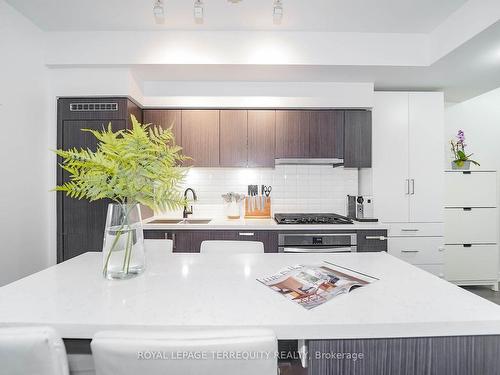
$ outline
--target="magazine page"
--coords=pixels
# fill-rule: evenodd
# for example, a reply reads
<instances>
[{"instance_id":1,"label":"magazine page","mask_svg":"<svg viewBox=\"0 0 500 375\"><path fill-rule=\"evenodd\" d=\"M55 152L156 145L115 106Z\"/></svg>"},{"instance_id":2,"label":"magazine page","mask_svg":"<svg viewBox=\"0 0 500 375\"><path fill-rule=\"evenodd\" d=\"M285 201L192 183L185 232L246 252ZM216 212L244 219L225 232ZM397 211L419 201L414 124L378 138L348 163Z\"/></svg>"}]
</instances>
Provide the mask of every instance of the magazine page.
<instances>
[{"instance_id":1,"label":"magazine page","mask_svg":"<svg viewBox=\"0 0 500 375\"><path fill-rule=\"evenodd\" d=\"M338 295L346 293L355 288L364 286L378 279L331 263L324 262L318 265L300 265L290 266L275 274L268 277L257 279L260 282L307 309L311 309L322 304Z\"/></svg>"}]
</instances>

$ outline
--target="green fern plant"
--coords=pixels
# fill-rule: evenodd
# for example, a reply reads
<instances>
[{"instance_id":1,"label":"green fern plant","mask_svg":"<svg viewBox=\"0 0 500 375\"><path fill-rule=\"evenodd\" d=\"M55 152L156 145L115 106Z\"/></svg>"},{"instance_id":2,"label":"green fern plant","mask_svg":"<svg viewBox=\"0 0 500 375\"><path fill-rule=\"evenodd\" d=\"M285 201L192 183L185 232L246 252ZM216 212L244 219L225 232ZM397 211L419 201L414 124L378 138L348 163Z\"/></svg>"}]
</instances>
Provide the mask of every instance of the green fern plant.
<instances>
[{"instance_id":1,"label":"green fern plant","mask_svg":"<svg viewBox=\"0 0 500 375\"><path fill-rule=\"evenodd\" d=\"M82 130L91 133L99 140L97 150L84 149L54 150L56 154L63 159L59 166L69 173L69 180L54 189L65 193L70 197L92 201L108 198L119 204L134 204L139 203L155 210L175 209L183 206L184 202L180 189L186 173L186 169L179 167L180 163L187 158L181 154L182 148L176 145L174 136L171 130L148 124L140 124L132 114L132 125L131 129L113 132L110 123L107 128L100 131L88 129Z\"/></svg>"}]
</instances>

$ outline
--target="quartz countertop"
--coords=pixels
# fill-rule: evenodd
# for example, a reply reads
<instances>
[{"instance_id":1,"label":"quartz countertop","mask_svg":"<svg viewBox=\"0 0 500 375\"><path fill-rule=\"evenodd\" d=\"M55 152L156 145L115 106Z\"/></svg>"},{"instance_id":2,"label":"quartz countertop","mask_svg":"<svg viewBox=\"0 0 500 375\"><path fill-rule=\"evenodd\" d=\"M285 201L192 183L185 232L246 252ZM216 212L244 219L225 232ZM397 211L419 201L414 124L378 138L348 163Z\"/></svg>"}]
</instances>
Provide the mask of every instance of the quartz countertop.
<instances>
[{"instance_id":1,"label":"quartz countertop","mask_svg":"<svg viewBox=\"0 0 500 375\"><path fill-rule=\"evenodd\" d=\"M96 332L104 330L138 329L142 330L185 329L200 327L265 327L273 329L279 339L317 339L411 337L500 334L500 307L486 300L385 253L313 254L175 254L150 249L147 253L147 269L144 274L129 280L113 281L105 280L101 275L102 257L101 253L87 253L0 288L0 326L25 325L52 325L63 338L92 338ZM380 278L372 284L337 297L311 310L306 310L258 282L256 278L268 276L289 265L319 263L324 260Z\"/></svg>"},{"instance_id":2,"label":"quartz countertop","mask_svg":"<svg viewBox=\"0 0 500 375\"><path fill-rule=\"evenodd\" d=\"M179 224L151 223L151 221L164 218L158 217L153 217L144 220L143 225L145 230L197 230L201 229L206 230L277 230L281 231L292 230L383 230L389 229L387 225L377 222L355 222L352 224L303 224L299 225L293 224L284 224L280 225L273 219L237 219L213 218L208 224ZM190 219L204 219L206 218L190 217Z\"/></svg>"}]
</instances>

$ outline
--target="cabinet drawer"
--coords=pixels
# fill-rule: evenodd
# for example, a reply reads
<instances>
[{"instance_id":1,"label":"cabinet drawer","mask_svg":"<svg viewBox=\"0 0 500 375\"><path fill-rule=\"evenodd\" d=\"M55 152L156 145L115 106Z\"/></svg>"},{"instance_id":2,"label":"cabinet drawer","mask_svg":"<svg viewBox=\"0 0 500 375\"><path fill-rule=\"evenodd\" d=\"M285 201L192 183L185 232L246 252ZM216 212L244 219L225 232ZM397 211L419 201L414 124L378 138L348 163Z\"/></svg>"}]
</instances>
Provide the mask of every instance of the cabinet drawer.
<instances>
[{"instance_id":1,"label":"cabinet drawer","mask_svg":"<svg viewBox=\"0 0 500 375\"><path fill-rule=\"evenodd\" d=\"M454 281L465 281L496 280L498 277L498 249L497 245L473 245L469 247L465 247L462 245L446 245L445 256L445 275L447 280Z\"/></svg>"},{"instance_id":2,"label":"cabinet drawer","mask_svg":"<svg viewBox=\"0 0 500 375\"><path fill-rule=\"evenodd\" d=\"M387 251L387 230L367 230L365 231L357 231L357 252L372 252Z\"/></svg>"},{"instance_id":3,"label":"cabinet drawer","mask_svg":"<svg viewBox=\"0 0 500 375\"><path fill-rule=\"evenodd\" d=\"M444 261L444 237L417 237L413 238L401 237L393 237L389 239L388 245L390 254L414 265L437 264L442 264Z\"/></svg>"},{"instance_id":4,"label":"cabinet drawer","mask_svg":"<svg viewBox=\"0 0 500 375\"><path fill-rule=\"evenodd\" d=\"M497 243L498 215L496 208L470 208L466 209L456 208L447 208L445 211L445 240L447 244L462 244L485 243Z\"/></svg>"},{"instance_id":5,"label":"cabinet drawer","mask_svg":"<svg viewBox=\"0 0 500 375\"><path fill-rule=\"evenodd\" d=\"M467 172L445 172L445 179L446 190L445 199L445 207L497 207L497 201L496 189L497 181L496 172L465 171Z\"/></svg>"},{"instance_id":6,"label":"cabinet drawer","mask_svg":"<svg viewBox=\"0 0 500 375\"><path fill-rule=\"evenodd\" d=\"M418 265L418 267L438 277L443 278L445 277L444 270L444 265L442 264L432 264L426 265L428 264L424 265Z\"/></svg>"},{"instance_id":7,"label":"cabinet drawer","mask_svg":"<svg viewBox=\"0 0 500 375\"><path fill-rule=\"evenodd\" d=\"M444 223L398 223L394 224L391 224L388 233L390 237L394 236L399 237L417 237L421 236L432 237L439 237L444 236Z\"/></svg>"}]
</instances>

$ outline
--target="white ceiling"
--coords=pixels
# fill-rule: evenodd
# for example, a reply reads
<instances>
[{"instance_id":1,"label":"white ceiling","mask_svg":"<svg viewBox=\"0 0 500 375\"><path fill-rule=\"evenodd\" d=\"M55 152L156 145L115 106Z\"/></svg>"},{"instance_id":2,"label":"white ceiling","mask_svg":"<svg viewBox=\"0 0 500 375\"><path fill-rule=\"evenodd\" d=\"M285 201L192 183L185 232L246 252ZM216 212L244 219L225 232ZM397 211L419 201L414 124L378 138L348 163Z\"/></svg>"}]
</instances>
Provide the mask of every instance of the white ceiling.
<instances>
[{"instance_id":1,"label":"white ceiling","mask_svg":"<svg viewBox=\"0 0 500 375\"><path fill-rule=\"evenodd\" d=\"M446 100L450 102L460 102L496 88L500 87L500 22L497 22L440 60L428 67L366 66L312 66L248 65L205 65L133 66L132 70L137 78L142 81L270 81L329 82L373 82L377 90L441 90L445 92Z\"/></svg>"},{"instance_id":2,"label":"white ceiling","mask_svg":"<svg viewBox=\"0 0 500 375\"><path fill-rule=\"evenodd\" d=\"M6 0L13 6L29 18L42 29L63 31L74 30L140 30L171 29L194 30L290 30L346 32L417 33L427 33L431 31L467 1L465 0L284 0L284 17L281 26L272 25L272 8L273 0L243 0L237 4L232 4L225 0L202 0L205 4L205 16L203 24L196 24L193 20L193 0L165 0L166 12L166 20L164 25L156 25L152 15L152 0Z\"/></svg>"}]
</instances>

